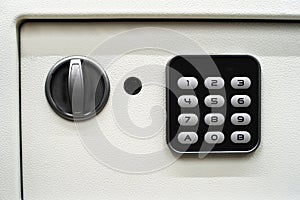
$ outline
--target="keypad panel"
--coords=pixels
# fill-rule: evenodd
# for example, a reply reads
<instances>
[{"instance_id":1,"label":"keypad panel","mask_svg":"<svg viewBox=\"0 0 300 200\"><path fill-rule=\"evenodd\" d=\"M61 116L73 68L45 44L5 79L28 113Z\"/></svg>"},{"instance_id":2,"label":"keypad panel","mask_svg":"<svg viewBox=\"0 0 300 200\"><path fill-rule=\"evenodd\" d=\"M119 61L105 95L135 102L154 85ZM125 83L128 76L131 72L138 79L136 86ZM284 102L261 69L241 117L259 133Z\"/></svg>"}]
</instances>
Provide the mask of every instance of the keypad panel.
<instances>
[{"instance_id":1,"label":"keypad panel","mask_svg":"<svg viewBox=\"0 0 300 200\"><path fill-rule=\"evenodd\" d=\"M237 153L250 152L256 149L260 141L260 66L258 62L254 57L246 55L191 55L187 56L176 56L168 63L166 71L167 75L167 137L167 142L171 149L177 152L184 153Z\"/></svg>"}]
</instances>

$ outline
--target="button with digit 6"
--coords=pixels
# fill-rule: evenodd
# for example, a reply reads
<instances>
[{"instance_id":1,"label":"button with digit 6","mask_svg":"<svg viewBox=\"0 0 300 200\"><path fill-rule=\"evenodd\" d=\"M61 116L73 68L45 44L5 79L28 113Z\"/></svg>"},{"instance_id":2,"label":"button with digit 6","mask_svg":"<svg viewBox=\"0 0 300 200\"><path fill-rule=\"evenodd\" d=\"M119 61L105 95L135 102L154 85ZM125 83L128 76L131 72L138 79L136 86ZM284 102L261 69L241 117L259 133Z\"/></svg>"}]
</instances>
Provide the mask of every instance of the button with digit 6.
<instances>
[{"instance_id":1,"label":"button with digit 6","mask_svg":"<svg viewBox=\"0 0 300 200\"><path fill-rule=\"evenodd\" d=\"M232 106L237 107L248 107L251 103L251 98L247 95L235 95L231 98L231 102Z\"/></svg>"}]
</instances>

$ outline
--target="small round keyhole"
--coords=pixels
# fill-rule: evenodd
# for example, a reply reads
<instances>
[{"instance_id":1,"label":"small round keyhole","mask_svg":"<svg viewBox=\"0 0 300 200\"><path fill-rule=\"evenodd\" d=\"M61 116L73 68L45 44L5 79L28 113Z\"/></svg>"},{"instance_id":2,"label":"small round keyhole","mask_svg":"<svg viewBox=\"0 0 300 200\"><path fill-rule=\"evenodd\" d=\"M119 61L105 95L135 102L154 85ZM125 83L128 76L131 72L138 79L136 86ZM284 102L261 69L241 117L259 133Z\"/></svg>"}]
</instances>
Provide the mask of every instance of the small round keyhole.
<instances>
[{"instance_id":1,"label":"small round keyhole","mask_svg":"<svg viewBox=\"0 0 300 200\"><path fill-rule=\"evenodd\" d=\"M142 83L139 78L133 77L129 77L131 78L126 79L124 83L124 89L127 93L131 95L135 95L139 93L141 91L142 87Z\"/></svg>"}]
</instances>

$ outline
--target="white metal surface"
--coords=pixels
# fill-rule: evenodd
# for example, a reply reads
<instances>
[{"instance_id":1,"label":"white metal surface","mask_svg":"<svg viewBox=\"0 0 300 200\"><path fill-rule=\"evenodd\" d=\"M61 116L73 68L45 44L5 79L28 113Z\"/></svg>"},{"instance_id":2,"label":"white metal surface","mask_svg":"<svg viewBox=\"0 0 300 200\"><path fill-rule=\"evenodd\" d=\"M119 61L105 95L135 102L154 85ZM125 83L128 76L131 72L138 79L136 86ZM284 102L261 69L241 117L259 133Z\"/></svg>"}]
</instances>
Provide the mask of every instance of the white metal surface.
<instances>
[{"instance_id":1,"label":"white metal surface","mask_svg":"<svg viewBox=\"0 0 300 200\"><path fill-rule=\"evenodd\" d=\"M23 19L32 18L51 18L55 19L70 18L133 18L139 17L148 18L204 18L269 19L300 19L299 13L300 7L299 1L293 0L286 1L276 0L269 1L253 0L249 1L241 0L237 1L225 0L201 0L184 1L176 0L155 0L151 1L145 0L134 0L130 1L116 0L109 0L93 1L85 0L75 1L65 0L55 1L51 0L39 1L28 0L18 1L3 0L1 3L0 15L1 19L0 28L0 92L0 110L2 114L0 124L0 199L20 199L20 164L19 135L20 131L19 126L19 102L18 43L18 25Z\"/></svg>"},{"instance_id":2,"label":"white metal surface","mask_svg":"<svg viewBox=\"0 0 300 200\"><path fill-rule=\"evenodd\" d=\"M95 23L25 24L21 30L22 127L23 149L24 199L117 199L203 199L299 199L300 175L299 169L300 161L298 154L300 142L298 135L299 129L300 104L299 72L300 25L296 23L287 24L283 23L201 22L128 23L124 22L93 22ZM57 60L70 55L88 55L97 45L112 35L128 29L146 26L166 28L175 30L197 41L208 54L252 54L261 62L262 72L262 143L254 153L246 155L212 155L203 159L190 155L179 158L174 164L156 172L136 175L121 172L112 169L97 161L82 143L75 125L57 116L48 105L44 93L44 82L48 72ZM149 153L165 146L165 128L160 129L155 137L150 140L141 140L130 137L122 132L116 121L112 108L113 95L104 109L96 118L106 137L111 143L128 152ZM115 61L107 70L113 91L118 89L118 84L124 74L134 75L134 68L148 62L161 61L167 62L171 56L158 56L152 51L147 50L125 56ZM154 105L165 106L164 88L150 86L145 88L134 98L130 98L129 105L130 117L141 126L151 123L148 115L150 107ZM164 67L158 79L164 82ZM113 157L115 152L102 152ZM90 55L100 63L96 55ZM71 45L76 41L76 46Z\"/></svg>"}]
</instances>

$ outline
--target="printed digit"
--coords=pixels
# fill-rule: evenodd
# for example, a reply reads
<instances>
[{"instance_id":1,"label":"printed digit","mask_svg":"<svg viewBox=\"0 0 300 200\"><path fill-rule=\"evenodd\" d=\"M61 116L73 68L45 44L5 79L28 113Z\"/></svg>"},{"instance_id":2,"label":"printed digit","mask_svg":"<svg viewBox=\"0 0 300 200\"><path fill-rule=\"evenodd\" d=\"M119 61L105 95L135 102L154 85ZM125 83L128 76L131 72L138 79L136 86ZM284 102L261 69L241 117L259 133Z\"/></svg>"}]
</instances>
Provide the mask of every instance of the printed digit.
<instances>
[{"instance_id":1,"label":"printed digit","mask_svg":"<svg viewBox=\"0 0 300 200\"><path fill-rule=\"evenodd\" d=\"M218 81L216 80L212 80L211 82L211 86L217 86L218 84L217 85Z\"/></svg>"},{"instance_id":2,"label":"printed digit","mask_svg":"<svg viewBox=\"0 0 300 200\"><path fill-rule=\"evenodd\" d=\"M185 116L186 120L186 123L188 123L188 121L192 118L189 116Z\"/></svg>"},{"instance_id":3,"label":"printed digit","mask_svg":"<svg viewBox=\"0 0 300 200\"><path fill-rule=\"evenodd\" d=\"M244 117L242 116L238 116L237 118L238 122L242 123L243 121L244 123Z\"/></svg>"},{"instance_id":4,"label":"printed digit","mask_svg":"<svg viewBox=\"0 0 300 200\"><path fill-rule=\"evenodd\" d=\"M244 80L236 80L238 81L238 85L236 86L244 86L245 82L244 84Z\"/></svg>"},{"instance_id":5,"label":"printed digit","mask_svg":"<svg viewBox=\"0 0 300 200\"><path fill-rule=\"evenodd\" d=\"M189 98L184 98L184 101L189 104L191 104L191 99Z\"/></svg>"},{"instance_id":6,"label":"printed digit","mask_svg":"<svg viewBox=\"0 0 300 200\"><path fill-rule=\"evenodd\" d=\"M217 123L218 121L218 117L216 116L212 116L211 118L211 122Z\"/></svg>"},{"instance_id":7,"label":"printed digit","mask_svg":"<svg viewBox=\"0 0 300 200\"><path fill-rule=\"evenodd\" d=\"M244 98L238 98L237 102L240 104L244 104L245 103Z\"/></svg>"}]
</instances>

